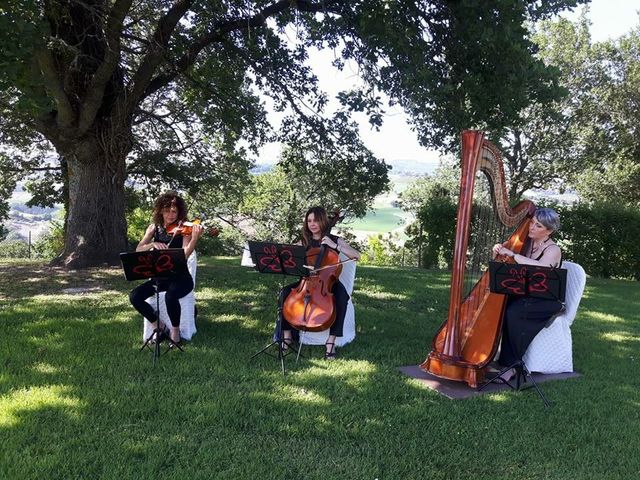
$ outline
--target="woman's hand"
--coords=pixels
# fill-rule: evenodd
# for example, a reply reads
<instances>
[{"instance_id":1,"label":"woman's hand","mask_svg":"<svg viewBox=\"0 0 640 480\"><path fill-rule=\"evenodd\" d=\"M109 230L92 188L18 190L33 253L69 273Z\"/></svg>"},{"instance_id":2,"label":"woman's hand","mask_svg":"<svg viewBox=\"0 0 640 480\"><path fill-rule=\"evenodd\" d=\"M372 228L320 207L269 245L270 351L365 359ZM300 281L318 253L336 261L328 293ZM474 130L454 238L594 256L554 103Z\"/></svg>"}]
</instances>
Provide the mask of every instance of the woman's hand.
<instances>
[{"instance_id":1,"label":"woman's hand","mask_svg":"<svg viewBox=\"0 0 640 480\"><path fill-rule=\"evenodd\" d=\"M195 224L192 226L191 237L197 241L203 234L204 232L204 227L200 224Z\"/></svg>"},{"instance_id":2,"label":"woman's hand","mask_svg":"<svg viewBox=\"0 0 640 480\"><path fill-rule=\"evenodd\" d=\"M332 240L328 236L324 236L321 242L321 246L323 244L327 246L332 249L337 250L338 248L338 244Z\"/></svg>"},{"instance_id":3,"label":"woman's hand","mask_svg":"<svg viewBox=\"0 0 640 480\"><path fill-rule=\"evenodd\" d=\"M514 257L515 255L515 253L509 249L501 245L499 246L501 247L497 250L497 254L506 256L510 257Z\"/></svg>"},{"instance_id":4,"label":"woman's hand","mask_svg":"<svg viewBox=\"0 0 640 480\"><path fill-rule=\"evenodd\" d=\"M164 243L160 242L152 242L148 245L150 245L149 250L163 250L168 249L168 245Z\"/></svg>"}]
</instances>

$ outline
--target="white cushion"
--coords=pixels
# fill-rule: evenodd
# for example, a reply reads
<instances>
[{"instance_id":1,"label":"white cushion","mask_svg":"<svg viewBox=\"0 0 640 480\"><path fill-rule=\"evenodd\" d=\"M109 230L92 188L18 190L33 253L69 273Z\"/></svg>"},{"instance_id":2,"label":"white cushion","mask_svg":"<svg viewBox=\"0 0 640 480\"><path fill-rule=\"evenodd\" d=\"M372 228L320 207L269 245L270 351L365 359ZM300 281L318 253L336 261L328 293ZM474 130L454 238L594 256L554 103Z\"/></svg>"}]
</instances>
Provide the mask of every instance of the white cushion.
<instances>
[{"instance_id":1,"label":"white cushion","mask_svg":"<svg viewBox=\"0 0 640 480\"><path fill-rule=\"evenodd\" d=\"M179 300L181 308L180 333L181 338L189 341L196 332L195 317L195 290L197 263L197 255L194 250L187 260L187 267L193 279L194 285L194 289ZM166 307L165 296L165 292L159 293L160 322L168 328L170 328L171 324ZM143 318L144 325L143 336L143 340L146 340L153 332L150 322ZM155 295L146 300L156 311L156 298Z\"/></svg>"},{"instance_id":2,"label":"white cushion","mask_svg":"<svg viewBox=\"0 0 640 480\"><path fill-rule=\"evenodd\" d=\"M573 370L571 326L575 318L577 311L586 283L586 273L580 265L565 261L561 267L567 269L567 287L565 299L565 310L547 327L542 329L530 344L523 358L525 363L530 371L545 373L553 373L572 372Z\"/></svg>"},{"instance_id":3,"label":"white cushion","mask_svg":"<svg viewBox=\"0 0 640 480\"><path fill-rule=\"evenodd\" d=\"M355 339L355 312L351 297L347 305L343 329L343 337L336 337L336 346L341 347L349 343ZM342 271L339 280L344 286L347 293L351 296L353 291L356 268L356 261L350 261L342 265ZM318 332L314 332L300 331L300 342L309 345L324 345L328 339L329 333L329 329ZM339 260L344 261L348 259L342 252Z\"/></svg>"}]
</instances>

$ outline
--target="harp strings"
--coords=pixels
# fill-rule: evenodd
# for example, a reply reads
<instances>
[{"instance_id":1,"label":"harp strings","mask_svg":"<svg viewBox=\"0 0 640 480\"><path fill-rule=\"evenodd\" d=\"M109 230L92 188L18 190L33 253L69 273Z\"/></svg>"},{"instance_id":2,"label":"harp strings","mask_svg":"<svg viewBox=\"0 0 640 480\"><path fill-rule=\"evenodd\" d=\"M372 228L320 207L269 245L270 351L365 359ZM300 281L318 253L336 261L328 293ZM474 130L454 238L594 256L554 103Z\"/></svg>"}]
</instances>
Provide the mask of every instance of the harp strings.
<instances>
[{"instance_id":1,"label":"harp strings","mask_svg":"<svg viewBox=\"0 0 640 480\"><path fill-rule=\"evenodd\" d=\"M494 244L501 242L508 237L508 228L500 220L495 205L492 186L484 174L478 171L475 181L470 234L467 252L466 265L464 275L463 300L469 312L477 312L486 297L485 292L478 292L474 289L488 268L488 263L492 257L492 248ZM474 315L465 315L461 320L461 332L468 332L471 328L475 319ZM463 344L465 336L461 337Z\"/></svg>"}]
</instances>

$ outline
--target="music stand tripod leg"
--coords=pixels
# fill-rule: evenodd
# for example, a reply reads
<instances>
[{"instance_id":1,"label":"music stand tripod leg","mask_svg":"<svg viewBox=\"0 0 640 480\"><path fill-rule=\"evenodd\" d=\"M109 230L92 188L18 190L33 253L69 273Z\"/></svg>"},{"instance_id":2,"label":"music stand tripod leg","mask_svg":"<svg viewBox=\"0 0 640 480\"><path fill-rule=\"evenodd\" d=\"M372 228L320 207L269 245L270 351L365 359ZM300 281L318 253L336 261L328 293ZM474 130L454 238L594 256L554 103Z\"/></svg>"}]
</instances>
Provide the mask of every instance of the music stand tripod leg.
<instances>
[{"instance_id":1,"label":"music stand tripod leg","mask_svg":"<svg viewBox=\"0 0 640 480\"><path fill-rule=\"evenodd\" d=\"M504 374L513 369L520 363L518 362L506 367L505 367L485 382L477 388L477 391L481 391L489 385L493 383L501 383L507 386L513 390L517 389L511 384L509 380L505 380L503 377Z\"/></svg>"},{"instance_id":2,"label":"music stand tripod leg","mask_svg":"<svg viewBox=\"0 0 640 480\"><path fill-rule=\"evenodd\" d=\"M516 363L504 368L483 384L476 391L481 391L490 384L497 381L508 386L510 389L518 391L534 387L544 404L548 409L551 405L541 389L534 380L532 375L523 361L517 361ZM515 387L510 380L506 380L501 376L512 369L516 370ZM527 379L531 380L531 385L523 387L523 383L527 383Z\"/></svg>"},{"instance_id":3,"label":"music stand tripod leg","mask_svg":"<svg viewBox=\"0 0 640 480\"><path fill-rule=\"evenodd\" d=\"M544 394L542 390L534 379L532 373L529 371L524 362L520 362L520 366L516 367L517 375L517 390L526 389L533 387L537 392L546 407L549 408L552 406ZM521 387L520 379L522 378L526 384L528 378L531 382L531 386Z\"/></svg>"},{"instance_id":4,"label":"music stand tripod leg","mask_svg":"<svg viewBox=\"0 0 640 480\"><path fill-rule=\"evenodd\" d=\"M161 353L160 348L161 341L163 340L163 333L161 325L160 317L159 296L159 286L157 278L154 281L155 292L156 302L156 328L154 329L155 341L153 353L152 364L155 368L156 363L159 358Z\"/></svg>"},{"instance_id":5,"label":"music stand tripod leg","mask_svg":"<svg viewBox=\"0 0 640 480\"><path fill-rule=\"evenodd\" d=\"M160 354L160 350L159 345L162 341L163 335L162 329L160 328L159 311L159 297L157 281L158 280L154 279L154 288L156 300L156 327L152 331L148 338L144 342L140 349L141 352L146 347L152 349L148 345L153 342L153 355L152 362L154 367ZM149 321L146 318L145 321Z\"/></svg>"},{"instance_id":6,"label":"music stand tripod leg","mask_svg":"<svg viewBox=\"0 0 640 480\"><path fill-rule=\"evenodd\" d=\"M271 347L275 345L278 350L276 357L281 364L281 369L284 376L286 373L284 358L286 355L282 345L283 341L282 332L282 326L280 320L280 306L278 306L276 319L276 339L274 340L252 355L249 360L251 360L263 353L264 353L270 356L274 356L268 351ZM278 299L278 305L280 304Z\"/></svg>"}]
</instances>

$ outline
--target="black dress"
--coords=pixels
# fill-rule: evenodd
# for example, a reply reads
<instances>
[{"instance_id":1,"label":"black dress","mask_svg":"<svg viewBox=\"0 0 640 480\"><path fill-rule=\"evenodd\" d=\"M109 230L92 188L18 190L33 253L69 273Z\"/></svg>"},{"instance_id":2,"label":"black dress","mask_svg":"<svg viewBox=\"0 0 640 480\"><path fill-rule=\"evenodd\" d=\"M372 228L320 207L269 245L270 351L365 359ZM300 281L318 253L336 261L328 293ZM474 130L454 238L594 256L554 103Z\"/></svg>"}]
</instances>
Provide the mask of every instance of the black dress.
<instances>
[{"instance_id":1,"label":"black dress","mask_svg":"<svg viewBox=\"0 0 640 480\"><path fill-rule=\"evenodd\" d=\"M535 337L547 324L549 320L563 308L563 304L556 300L526 297L510 296L507 302L507 306L504 314L502 330L502 344L498 363L504 366L510 366L521 361L528 347ZM542 258L545 248L535 260Z\"/></svg>"}]
</instances>

